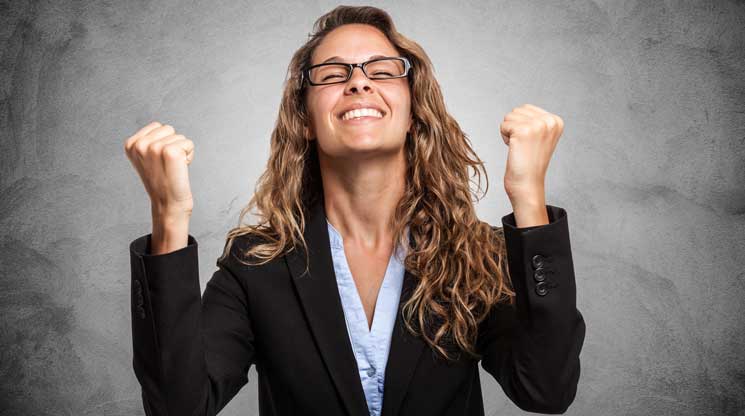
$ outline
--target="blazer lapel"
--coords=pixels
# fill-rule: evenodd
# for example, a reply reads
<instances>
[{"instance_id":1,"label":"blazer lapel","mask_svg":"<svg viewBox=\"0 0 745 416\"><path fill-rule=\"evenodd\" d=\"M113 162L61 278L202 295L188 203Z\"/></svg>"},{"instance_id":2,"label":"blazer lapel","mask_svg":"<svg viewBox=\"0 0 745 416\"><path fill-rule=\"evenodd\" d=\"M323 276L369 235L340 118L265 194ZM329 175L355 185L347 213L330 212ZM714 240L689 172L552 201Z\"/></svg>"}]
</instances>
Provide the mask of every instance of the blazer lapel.
<instances>
[{"instance_id":1,"label":"blazer lapel","mask_svg":"<svg viewBox=\"0 0 745 416\"><path fill-rule=\"evenodd\" d=\"M398 414L420 356L426 344L420 337L415 337L405 328L402 315L402 306L410 297L417 284L417 279L407 270L405 272L397 315L393 330L390 349L385 374L384 395L381 416L394 416Z\"/></svg>"},{"instance_id":2,"label":"blazer lapel","mask_svg":"<svg viewBox=\"0 0 745 416\"><path fill-rule=\"evenodd\" d=\"M307 273L305 267L305 253L299 249L291 251L285 257L303 308L320 352L345 407L350 415L361 415L369 413L356 361L350 341L333 266L325 212L324 199L320 195L307 211L304 235L308 250L309 263ZM410 334L402 322L402 305L409 299L418 280L406 270L404 278L386 369L382 416L395 416L399 410L419 358L425 345L423 340Z\"/></svg>"},{"instance_id":3,"label":"blazer lapel","mask_svg":"<svg viewBox=\"0 0 745 416\"><path fill-rule=\"evenodd\" d=\"M343 309L338 291L331 253L323 198L318 198L307 212L304 236L308 248L309 265L306 273L305 254L300 247L285 256L299 297L310 327L323 359L346 409L350 415L367 415L369 411L359 376L359 372L347 331Z\"/></svg>"}]
</instances>

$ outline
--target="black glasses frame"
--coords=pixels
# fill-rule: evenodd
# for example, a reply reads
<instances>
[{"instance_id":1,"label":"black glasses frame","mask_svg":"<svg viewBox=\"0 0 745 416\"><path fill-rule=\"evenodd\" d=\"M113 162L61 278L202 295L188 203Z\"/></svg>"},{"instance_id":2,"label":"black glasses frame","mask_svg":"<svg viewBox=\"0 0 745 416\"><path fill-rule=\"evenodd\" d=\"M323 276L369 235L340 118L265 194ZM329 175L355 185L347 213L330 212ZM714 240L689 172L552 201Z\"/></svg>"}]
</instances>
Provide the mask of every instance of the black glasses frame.
<instances>
[{"instance_id":1,"label":"black glasses frame","mask_svg":"<svg viewBox=\"0 0 745 416\"><path fill-rule=\"evenodd\" d=\"M405 57L386 57L382 58L378 58L360 63L352 63L332 62L313 65L306 68L301 72L301 85L306 79L310 85L314 86L323 85L330 85L348 82L352 75L355 68L359 67L367 78L373 80L402 78L408 76L409 72L412 67L410 61ZM343 80L326 83L313 83L310 78L310 71L314 68L328 65L346 65L349 69L347 78ZM384 60L389 60L392 59L402 60L404 64L404 72L401 76L387 77L371 77L367 74L366 67L368 63Z\"/></svg>"}]
</instances>

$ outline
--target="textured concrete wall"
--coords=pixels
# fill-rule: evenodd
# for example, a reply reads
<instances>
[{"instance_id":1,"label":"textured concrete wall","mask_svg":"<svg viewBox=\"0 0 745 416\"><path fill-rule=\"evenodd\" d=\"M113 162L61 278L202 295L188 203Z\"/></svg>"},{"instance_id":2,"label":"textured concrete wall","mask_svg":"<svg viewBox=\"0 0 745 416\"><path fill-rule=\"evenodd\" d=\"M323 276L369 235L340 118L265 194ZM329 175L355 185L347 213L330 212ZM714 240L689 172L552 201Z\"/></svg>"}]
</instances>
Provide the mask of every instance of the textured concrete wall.
<instances>
[{"instance_id":1,"label":"textured concrete wall","mask_svg":"<svg viewBox=\"0 0 745 416\"><path fill-rule=\"evenodd\" d=\"M498 122L515 106L530 102L562 116L567 124L547 176L547 202L568 210L578 289L578 301L588 326L578 395L568 415L745 415L745 275L742 264L745 252L745 7L743 1L699 2L575 1L567 2L379 3L392 14L401 31L421 43L433 60L450 109L468 133L491 173L490 193L478 206L480 218L495 224L511 210L501 184L507 150L498 133ZM191 231L200 243L201 287L211 276L227 230L236 223L240 208L247 203L268 154L268 140L277 112L282 83L291 53L304 41L313 21L336 4L253 2L159 2L137 1L78 2L66 1L0 2L0 178L2 193L0 200L0 415L141 415L140 389L131 366L128 242L150 231L149 200L122 150L124 139L152 119L171 124L197 143L196 161L189 168L196 202ZM487 414L514 415L523 413L507 400L493 379L482 370ZM252 367L248 384L222 414L257 415L256 372Z\"/></svg>"}]
</instances>

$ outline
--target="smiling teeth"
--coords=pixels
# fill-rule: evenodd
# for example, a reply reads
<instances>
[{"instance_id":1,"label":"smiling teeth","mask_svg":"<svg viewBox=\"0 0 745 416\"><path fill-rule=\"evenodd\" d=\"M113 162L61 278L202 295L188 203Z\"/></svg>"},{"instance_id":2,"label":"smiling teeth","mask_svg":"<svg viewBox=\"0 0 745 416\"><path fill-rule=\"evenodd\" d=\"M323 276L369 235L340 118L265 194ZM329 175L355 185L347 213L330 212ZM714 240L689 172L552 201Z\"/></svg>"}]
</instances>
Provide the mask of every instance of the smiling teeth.
<instances>
[{"instance_id":1,"label":"smiling teeth","mask_svg":"<svg viewBox=\"0 0 745 416\"><path fill-rule=\"evenodd\" d=\"M368 108L363 108L361 109L357 109L346 112L342 117L342 120L348 120L354 118L367 116L371 116L379 118L382 118L382 113L374 109Z\"/></svg>"}]
</instances>

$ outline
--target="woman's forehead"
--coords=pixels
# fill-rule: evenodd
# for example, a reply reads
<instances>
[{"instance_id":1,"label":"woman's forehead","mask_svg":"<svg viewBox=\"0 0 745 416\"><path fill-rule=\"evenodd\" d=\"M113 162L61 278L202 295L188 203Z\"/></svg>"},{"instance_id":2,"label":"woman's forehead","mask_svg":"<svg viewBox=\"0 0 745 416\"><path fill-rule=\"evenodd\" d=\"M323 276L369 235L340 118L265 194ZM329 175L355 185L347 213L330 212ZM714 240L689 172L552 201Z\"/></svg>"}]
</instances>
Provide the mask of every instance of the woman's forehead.
<instances>
[{"instance_id":1,"label":"woman's forehead","mask_svg":"<svg viewBox=\"0 0 745 416\"><path fill-rule=\"evenodd\" d=\"M330 32L315 49L312 56L312 64L316 64L330 61L337 62L361 62L372 59L376 56L395 56L395 49L385 35L376 28L366 25L344 25Z\"/></svg>"}]
</instances>

